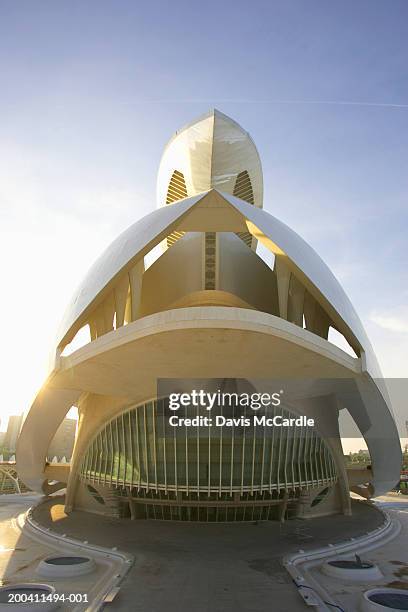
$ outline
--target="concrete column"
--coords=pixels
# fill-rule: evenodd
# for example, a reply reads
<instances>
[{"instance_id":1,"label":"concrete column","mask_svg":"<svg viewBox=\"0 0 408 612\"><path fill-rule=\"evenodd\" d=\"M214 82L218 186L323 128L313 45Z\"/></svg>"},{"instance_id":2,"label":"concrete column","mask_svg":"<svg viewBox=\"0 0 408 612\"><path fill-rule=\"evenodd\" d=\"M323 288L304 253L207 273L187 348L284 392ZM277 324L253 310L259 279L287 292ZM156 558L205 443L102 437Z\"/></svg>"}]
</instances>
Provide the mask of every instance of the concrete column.
<instances>
[{"instance_id":1,"label":"concrete column","mask_svg":"<svg viewBox=\"0 0 408 612\"><path fill-rule=\"evenodd\" d=\"M285 257L281 255L275 255L275 269L277 280L278 295L279 307L279 313L281 318L287 320L288 311L288 307L289 285L290 281L291 273L285 261Z\"/></svg>"},{"instance_id":2,"label":"concrete column","mask_svg":"<svg viewBox=\"0 0 408 612\"><path fill-rule=\"evenodd\" d=\"M297 278L292 274L290 280L289 287L288 310L288 321L289 321L303 328L303 314L304 310L305 288Z\"/></svg>"},{"instance_id":3,"label":"concrete column","mask_svg":"<svg viewBox=\"0 0 408 612\"><path fill-rule=\"evenodd\" d=\"M134 321L139 317L141 300L142 280L144 268L144 262L142 258L129 272L129 276L131 295L131 320Z\"/></svg>"},{"instance_id":4,"label":"concrete column","mask_svg":"<svg viewBox=\"0 0 408 612\"><path fill-rule=\"evenodd\" d=\"M279 520L281 523L285 522L285 515L287 508L289 495L287 490L285 490L284 493L281 503L279 506Z\"/></svg>"}]
</instances>

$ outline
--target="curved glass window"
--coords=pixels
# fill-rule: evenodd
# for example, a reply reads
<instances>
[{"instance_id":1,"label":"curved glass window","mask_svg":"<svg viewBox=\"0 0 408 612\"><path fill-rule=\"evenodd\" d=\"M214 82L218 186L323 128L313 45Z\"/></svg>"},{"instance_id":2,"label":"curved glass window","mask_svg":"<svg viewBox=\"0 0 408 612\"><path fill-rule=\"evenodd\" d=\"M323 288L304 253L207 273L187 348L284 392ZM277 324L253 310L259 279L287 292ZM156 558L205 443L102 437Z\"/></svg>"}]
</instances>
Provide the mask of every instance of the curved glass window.
<instances>
[{"instance_id":1,"label":"curved glass window","mask_svg":"<svg viewBox=\"0 0 408 612\"><path fill-rule=\"evenodd\" d=\"M337 479L336 468L330 449L314 428L295 426L291 427L255 426L252 420L254 413L251 409L242 409L235 415L236 408L215 408L210 412L214 423L217 414L229 418L250 417L251 426L198 427L186 426L174 427L169 424L169 419L174 413L169 410L164 400L149 402L129 410L107 423L91 442L84 456L80 469L80 476L87 482L110 486L135 488L139 491L185 492L189 494L224 494L266 492L332 485ZM284 419L299 416L280 406L266 411L261 409L256 412L256 417L281 415ZM202 414L187 408L177 416L189 418Z\"/></svg>"}]
</instances>

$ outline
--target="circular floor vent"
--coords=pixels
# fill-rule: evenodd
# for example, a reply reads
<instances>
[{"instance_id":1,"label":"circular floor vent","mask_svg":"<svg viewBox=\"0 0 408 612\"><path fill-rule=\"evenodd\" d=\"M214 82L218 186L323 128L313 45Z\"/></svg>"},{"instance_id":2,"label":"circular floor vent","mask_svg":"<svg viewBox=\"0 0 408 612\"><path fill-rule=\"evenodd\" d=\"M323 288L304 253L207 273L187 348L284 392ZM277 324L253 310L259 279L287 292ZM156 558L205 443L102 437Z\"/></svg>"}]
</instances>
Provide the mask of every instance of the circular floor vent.
<instances>
[{"instance_id":1,"label":"circular floor vent","mask_svg":"<svg viewBox=\"0 0 408 612\"><path fill-rule=\"evenodd\" d=\"M323 573L334 578L366 582L377 580L383 577L379 567L368 561L362 561L357 554L356 557L352 559L338 559L329 561L323 565L321 569Z\"/></svg>"},{"instance_id":2,"label":"circular floor vent","mask_svg":"<svg viewBox=\"0 0 408 612\"><path fill-rule=\"evenodd\" d=\"M40 561L37 567L37 573L42 576L53 578L69 578L90 573L95 570L95 562L92 558L84 556L50 556Z\"/></svg>"},{"instance_id":3,"label":"circular floor vent","mask_svg":"<svg viewBox=\"0 0 408 612\"><path fill-rule=\"evenodd\" d=\"M363 612L408 611L408 591L398 589L386 588L377 588L364 592L363 597L362 608Z\"/></svg>"},{"instance_id":4,"label":"circular floor vent","mask_svg":"<svg viewBox=\"0 0 408 612\"><path fill-rule=\"evenodd\" d=\"M50 585L45 584L27 583L22 583L0 587L0 612L51 612L58 608L58 602L41 601L48 596L53 596L56 592L55 588Z\"/></svg>"}]
</instances>

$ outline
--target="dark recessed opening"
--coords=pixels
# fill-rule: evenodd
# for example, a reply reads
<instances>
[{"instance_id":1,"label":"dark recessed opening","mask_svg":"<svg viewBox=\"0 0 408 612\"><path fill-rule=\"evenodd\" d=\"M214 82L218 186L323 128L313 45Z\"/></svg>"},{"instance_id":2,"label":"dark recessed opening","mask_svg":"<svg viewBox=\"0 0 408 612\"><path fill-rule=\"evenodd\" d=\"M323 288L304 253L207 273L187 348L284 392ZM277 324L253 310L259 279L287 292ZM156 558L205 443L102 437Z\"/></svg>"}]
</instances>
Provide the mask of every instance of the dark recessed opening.
<instances>
[{"instance_id":1,"label":"dark recessed opening","mask_svg":"<svg viewBox=\"0 0 408 612\"><path fill-rule=\"evenodd\" d=\"M408 594L387 592L382 592L374 593L368 596L368 598L371 602L396 610L408 610Z\"/></svg>"},{"instance_id":2,"label":"dark recessed opening","mask_svg":"<svg viewBox=\"0 0 408 612\"><path fill-rule=\"evenodd\" d=\"M76 565L86 563L90 560L86 557L64 556L66 557L55 557L44 560L48 564L61 566L66 565Z\"/></svg>"},{"instance_id":3,"label":"dark recessed opening","mask_svg":"<svg viewBox=\"0 0 408 612\"><path fill-rule=\"evenodd\" d=\"M334 561L328 561L328 565L339 568L346 569L369 569L374 567L373 563L365 562L359 562L355 560L336 560Z\"/></svg>"}]
</instances>

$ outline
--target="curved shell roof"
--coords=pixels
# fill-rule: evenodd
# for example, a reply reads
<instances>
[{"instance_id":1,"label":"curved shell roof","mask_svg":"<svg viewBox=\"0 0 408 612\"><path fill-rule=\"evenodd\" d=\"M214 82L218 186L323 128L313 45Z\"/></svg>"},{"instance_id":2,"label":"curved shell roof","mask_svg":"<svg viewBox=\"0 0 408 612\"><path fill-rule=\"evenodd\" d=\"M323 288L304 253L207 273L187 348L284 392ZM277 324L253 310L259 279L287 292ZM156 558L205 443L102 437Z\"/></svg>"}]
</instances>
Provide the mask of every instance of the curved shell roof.
<instances>
[{"instance_id":1,"label":"curved shell roof","mask_svg":"<svg viewBox=\"0 0 408 612\"><path fill-rule=\"evenodd\" d=\"M169 185L174 171L181 173L184 179L187 196L192 196L214 188L233 195L237 185L237 177L243 173L248 173L255 206L262 207L263 191L263 181L261 161L256 146L250 135L239 124L229 117L214 109L176 132L165 147L161 160L158 175L157 188L158 206L165 206Z\"/></svg>"},{"instance_id":2,"label":"curved shell roof","mask_svg":"<svg viewBox=\"0 0 408 612\"><path fill-rule=\"evenodd\" d=\"M377 494L388 491L399 469L401 456L398 435L393 417L380 383L372 378L379 376L377 361L361 322L345 292L328 267L311 247L297 234L283 223L268 213L230 195L212 190L159 209L134 224L119 236L94 264L75 294L66 312L58 336L57 347L70 341L78 330L85 324L90 313L104 298L122 275L164 238L181 222L188 221L191 228L204 221L213 226L217 205L221 212L230 211L237 218L244 219L250 232L278 255L284 255L288 264L310 292L320 301L337 325L341 325L355 338L362 350L362 373L357 381L362 400L356 395L345 394L338 397L340 404L348 409L367 442L372 461L373 471L372 487ZM33 472L34 484L41 474L42 457L48 446L50 431L55 423L55 429L72 403L81 392L77 390L54 389L46 385L44 392L40 393L28 416L28 426L23 428L18 449L21 470L27 478ZM50 415L47 432L41 434L44 439L36 445L36 458L30 455L30 429L36 422L40 430L45 408L49 409ZM50 394L49 405L43 398ZM58 375L58 367L49 380ZM215 227L204 231L218 231ZM387 452L387 463L382 459ZM286 322L288 326L298 327Z\"/></svg>"},{"instance_id":3,"label":"curved shell roof","mask_svg":"<svg viewBox=\"0 0 408 612\"><path fill-rule=\"evenodd\" d=\"M59 352L72 340L79 329L91 321L94 311L112 298L110 292L131 276L135 265L153 248L174 233L193 232L232 232L247 235L253 249L259 240L278 256L274 282L279 286L279 268L302 285L327 318L347 339L362 357L352 360L358 392L338 391L335 398L335 407L347 407L366 441L371 455L373 471L372 487L377 494L389 490L400 467L400 448L398 434L386 394L378 379L381 375L374 353L358 315L337 279L316 252L296 232L263 209L263 181L261 161L253 139L235 121L215 109L176 132L165 148L159 168L157 190L159 208L132 225L115 240L94 263L75 293L66 311L57 336L54 369L35 400L19 438L17 452L20 472L33 489L41 490L46 452L52 436L69 408L87 387L77 377L78 389L64 388L64 361L58 359ZM322 338L287 321L282 307L282 318L256 310L242 309L241 313L260 319L267 318L266 328L278 338L281 327L289 337L290 346L294 347L296 334L302 336L299 342L308 345L307 334L318 344L329 361L334 356ZM123 334L141 333L138 323L144 324L148 317L140 317L113 337L120 340ZM170 330L172 317L182 317L182 309L163 311L169 319L164 327ZM95 359L103 338L87 345ZM270 372L270 361L266 357L262 362L266 372ZM223 331L229 325L224 321L219 321ZM310 372L310 360L304 370ZM382 460L387 452L387 461Z\"/></svg>"},{"instance_id":4,"label":"curved shell roof","mask_svg":"<svg viewBox=\"0 0 408 612\"><path fill-rule=\"evenodd\" d=\"M90 309L113 283L124 269L131 266L169 233L174 225L193 209L195 205L215 191L212 190L159 209L139 220L118 236L95 262L75 293L66 311L58 333L57 346L70 340L85 322L84 318ZM275 252L284 253L288 259L318 293L324 301L327 307L338 315L361 346L366 355L367 368L373 376L380 376L378 364L363 326L352 304L335 276L313 248L309 245L293 230L270 214L226 193L219 193L223 200L241 214L249 223L255 236L260 240L269 242Z\"/></svg>"}]
</instances>

